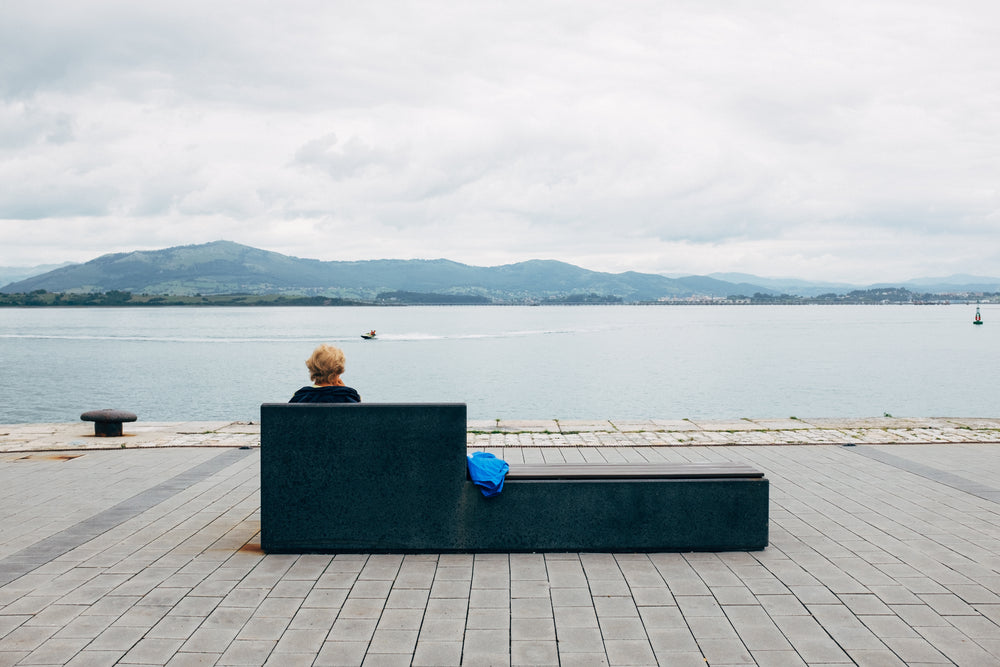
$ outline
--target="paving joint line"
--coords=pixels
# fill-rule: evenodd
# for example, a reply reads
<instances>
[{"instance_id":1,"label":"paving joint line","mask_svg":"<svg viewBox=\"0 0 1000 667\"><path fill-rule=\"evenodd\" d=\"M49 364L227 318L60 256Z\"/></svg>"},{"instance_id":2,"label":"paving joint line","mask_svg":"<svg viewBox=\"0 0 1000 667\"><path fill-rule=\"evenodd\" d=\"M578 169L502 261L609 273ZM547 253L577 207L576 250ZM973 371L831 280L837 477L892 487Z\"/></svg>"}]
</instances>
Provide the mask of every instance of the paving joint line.
<instances>
[{"instance_id":1,"label":"paving joint line","mask_svg":"<svg viewBox=\"0 0 1000 667\"><path fill-rule=\"evenodd\" d=\"M873 446L865 445L858 445L849 448L854 452L894 467L917 475L967 493L988 501L1000 504L1000 490L968 479L964 477L913 461L897 455L882 451Z\"/></svg>"},{"instance_id":2,"label":"paving joint line","mask_svg":"<svg viewBox=\"0 0 1000 667\"><path fill-rule=\"evenodd\" d=\"M195 484L241 460L254 451L253 449L229 449L214 457L92 516L62 530L0 560L0 586L5 585L59 557L165 501Z\"/></svg>"}]
</instances>

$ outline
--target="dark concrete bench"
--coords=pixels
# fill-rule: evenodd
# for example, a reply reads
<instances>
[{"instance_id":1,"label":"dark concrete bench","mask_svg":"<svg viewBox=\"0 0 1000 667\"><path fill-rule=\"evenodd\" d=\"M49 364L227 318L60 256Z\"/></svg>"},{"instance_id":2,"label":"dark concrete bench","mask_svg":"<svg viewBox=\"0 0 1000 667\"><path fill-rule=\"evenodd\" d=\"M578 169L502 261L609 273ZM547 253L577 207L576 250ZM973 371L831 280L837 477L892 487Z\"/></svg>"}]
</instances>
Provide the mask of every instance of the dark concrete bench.
<instances>
[{"instance_id":1,"label":"dark concrete bench","mask_svg":"<svg viewBox=\"0 0 1000 667\"><path fill-rule=\"evenodd\" d=\"M261 517L262 549L274 553L335 552L711 551L764 549L768 542L768 479L747 465L725 463L659 464L512 464L500 496L486 499L467 477L465 404L283 404L261 405Z\"/></svg>"}]
</instances>

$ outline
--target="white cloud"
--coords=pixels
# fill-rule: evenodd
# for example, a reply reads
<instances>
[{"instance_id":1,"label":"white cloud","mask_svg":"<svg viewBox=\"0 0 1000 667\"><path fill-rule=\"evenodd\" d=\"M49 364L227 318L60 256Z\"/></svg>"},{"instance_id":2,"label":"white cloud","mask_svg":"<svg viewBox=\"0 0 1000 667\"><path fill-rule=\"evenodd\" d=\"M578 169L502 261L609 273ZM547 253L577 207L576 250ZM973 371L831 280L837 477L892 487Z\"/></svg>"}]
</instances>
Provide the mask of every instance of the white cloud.
<instances>
[{"instance_id":1,"label":"white cloud","mask_svg":"<svg viewBox=\"0 0 1000 667\"><path fill-rule=\"evenodd\" d=\"M188 2L26 2L6 2L0 30L0 179L16 187L0 189L0 266L88 259L103 253L229 239L299 256L332 259L443 257L474 264L499 264L544 256L596 269L701 273L735 271L849 281L889 280L961 272L1000 275L1000 256L991 249L999 220L1000 50L992 33L1000 7L985 1L936 2L694 3L506 2L502 3Z\"/></svg>"}]
</instances>

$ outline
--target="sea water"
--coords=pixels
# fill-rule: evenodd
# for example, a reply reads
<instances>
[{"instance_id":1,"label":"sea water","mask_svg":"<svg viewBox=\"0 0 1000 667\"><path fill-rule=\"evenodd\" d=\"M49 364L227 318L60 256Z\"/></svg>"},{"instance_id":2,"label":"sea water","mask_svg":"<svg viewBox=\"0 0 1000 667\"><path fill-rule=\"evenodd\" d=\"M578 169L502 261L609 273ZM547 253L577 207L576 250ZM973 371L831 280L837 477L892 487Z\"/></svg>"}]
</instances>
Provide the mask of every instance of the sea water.
<instances>
[{"instance_id":1,"label":"sea water","mask_svg":"<svg viewBox=\"0 0 1000 667\"><path fill-rule=\"evenodd\" d=\"M25 308L0 310L0 423L75 421L86 410L109 407L135 411L142 421L258 420L260 403L287 401L296 388L310 383L304 361L319 342L339 345L348 357L344 380L370 402L467 402L470 419L698 419L873 416L998 416L1000 404L995 373L1000 366L1000 308L983 306L984 326L973 326L974 306L681 306L469 307ZM377 340L364 341L359 334L377 329Z\"/></svg>"}]
</instances>

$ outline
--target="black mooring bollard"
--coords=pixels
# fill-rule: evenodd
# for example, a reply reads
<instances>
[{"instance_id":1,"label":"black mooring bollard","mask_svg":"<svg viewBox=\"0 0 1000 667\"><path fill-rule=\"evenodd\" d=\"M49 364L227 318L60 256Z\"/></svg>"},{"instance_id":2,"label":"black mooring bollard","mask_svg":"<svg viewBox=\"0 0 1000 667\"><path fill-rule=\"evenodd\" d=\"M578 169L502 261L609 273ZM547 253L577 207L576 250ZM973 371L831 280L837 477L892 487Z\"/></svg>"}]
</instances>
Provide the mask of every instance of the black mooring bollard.
<instances>
[{"instance_id":1,"label":"black mooring bollard","mask_svg":"<svg viewBox=\"0 0 1000 667\"><path fill-rule=\"evenodd\" d=\"M133 413L124 410L108 409L102 409L85 412L81 416L81 420L94 422L95 426L95 436L100 437L115 437L123 435L122 423L137 421L137 416Z\"/></svg>"}]
</instances>

